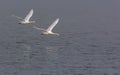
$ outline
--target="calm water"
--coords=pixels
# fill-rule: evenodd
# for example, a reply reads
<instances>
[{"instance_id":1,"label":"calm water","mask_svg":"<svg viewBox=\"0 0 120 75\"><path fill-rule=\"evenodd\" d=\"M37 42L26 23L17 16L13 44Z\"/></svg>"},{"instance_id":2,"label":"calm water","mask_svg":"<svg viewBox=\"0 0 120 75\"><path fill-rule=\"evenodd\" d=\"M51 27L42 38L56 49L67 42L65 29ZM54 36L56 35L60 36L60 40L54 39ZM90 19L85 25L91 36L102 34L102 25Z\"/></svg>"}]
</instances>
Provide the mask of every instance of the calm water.
<instances>
[{"instance_id":1,"label":"calm water","mask_svg":"<svg viewBox=\"0 0 120 75\"><path fill-rule=\"evenodd\" d=\"M118 0L28 0L18 0L0 0L0 36L0 75L120 75L120 1ZM60 17L60 21L53 31L61 34L61 36L55 36L47 35L49 36L43 35L41 35L41 32L32 28L32 25L35 25L39 27L47 28L57 17ZM22 25L18 24L16 18L15 18L10 15L16 14L14 15L20 16L24 18L31 8L35 9L34 10L34 14L32 18L32 20L36 20L36 24Z\"/></svg>"}]
</instances>

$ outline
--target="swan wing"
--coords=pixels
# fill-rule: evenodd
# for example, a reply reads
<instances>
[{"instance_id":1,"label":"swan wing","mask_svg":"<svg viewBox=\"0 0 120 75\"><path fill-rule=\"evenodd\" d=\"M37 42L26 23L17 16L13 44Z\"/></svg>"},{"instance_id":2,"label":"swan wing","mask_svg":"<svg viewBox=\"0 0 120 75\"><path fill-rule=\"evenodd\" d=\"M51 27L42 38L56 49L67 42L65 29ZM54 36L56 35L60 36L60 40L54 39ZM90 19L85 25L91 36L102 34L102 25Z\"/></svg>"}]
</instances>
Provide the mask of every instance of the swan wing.
<instances>
[{"instance_id":1,"label":"swan wing","mask_svg":"<svg viewBox=\"0 0 120 75\"><path fill-rule=\"evenodd\" d=\"M34 29L45 31L45 29L36 27L37 26L33 26L33 28L36 28Z\"/></svg>"},{"instance_id":2,"label":"swan wing","mask_svg":"<svg viewBox=\"0 0 120 75\"><path fill-rule=\"evenodd\" d=\"M27 15L24 20L27 21L29 21L33 14L33 9L31 9L29 13Z\"/></svg>"},{"instance_id":3,"label":"swan wing","mask_svg":"<svg viewBox=\"0 0 120 75\"><path fill-rule=\"evenodd\" d=\"M11 15L14 17L20 20L22 20L24 19L15 15Z\"/></svg>"},{"instance_id":4,"label":"swan wing","mask_svg":"<svg viewBox=\"0 0 120 75\"><path fill-rule=\"evenodd\" d=\"M56 25L59 21L59 18L57 18L48 28L46 31L51 32L52 30Z\"/></svg>"}]
</instances>

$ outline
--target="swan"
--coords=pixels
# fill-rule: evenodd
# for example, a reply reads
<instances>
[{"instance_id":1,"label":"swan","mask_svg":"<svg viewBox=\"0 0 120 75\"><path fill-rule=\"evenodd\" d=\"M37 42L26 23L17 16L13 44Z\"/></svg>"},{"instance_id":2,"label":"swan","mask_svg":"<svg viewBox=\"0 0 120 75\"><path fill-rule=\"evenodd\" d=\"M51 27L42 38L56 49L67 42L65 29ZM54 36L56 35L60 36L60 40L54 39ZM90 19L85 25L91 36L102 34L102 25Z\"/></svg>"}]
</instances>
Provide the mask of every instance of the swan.
<instances>
[{"instance_id":1,"label":"swan","mask_svg":"<svg viewBox=\"0 0 120 75\"><path fill-rule=\"evenodd\" d=\"M19 20L19 24L24 24L35 23L35 21L30 21L31 16L32 18L33 13L33 9L31 9L29 13L28 13L24 19L20 17L13 15L15 17Z\"/></svg>"},{"instance_id":2,"label":"swan","mask_svg":"<svg viewBox=\"0 0 120 75\"><path fill-rule=\"evenodd\" d=\"M57 18L47 29L39 28L35 26L32 27L38 30L42 30L43 32L42 33L43 35L47 35L52 34L50 35L55 35L59 36L61 34L55 33L52 31L55 26L56 26L59 21L59 18Z\"/></svg>"}]
</instances>

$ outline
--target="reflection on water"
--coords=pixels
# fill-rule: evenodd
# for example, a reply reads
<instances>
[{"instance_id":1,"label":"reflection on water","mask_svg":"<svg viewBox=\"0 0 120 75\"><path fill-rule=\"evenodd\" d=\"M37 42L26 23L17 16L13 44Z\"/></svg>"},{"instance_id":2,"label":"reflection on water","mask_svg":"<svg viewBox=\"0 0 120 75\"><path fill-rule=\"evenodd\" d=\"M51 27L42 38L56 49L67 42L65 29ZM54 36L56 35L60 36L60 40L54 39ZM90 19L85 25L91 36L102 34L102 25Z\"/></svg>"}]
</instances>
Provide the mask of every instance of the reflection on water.
<instances>
[{"instance_id":1,"label":"reflection on water","mask_svg":"<svg viewBox=\"0 0 120 75\"><path fill-rule=\"evenodd\" d=\"M46 49L46 54L48 55L48 59L51 59L51 57L53 61L54 60L58 59L58 50L60 50L56 47L48 46L44 49Z\"/></svg>"}]
</instances>

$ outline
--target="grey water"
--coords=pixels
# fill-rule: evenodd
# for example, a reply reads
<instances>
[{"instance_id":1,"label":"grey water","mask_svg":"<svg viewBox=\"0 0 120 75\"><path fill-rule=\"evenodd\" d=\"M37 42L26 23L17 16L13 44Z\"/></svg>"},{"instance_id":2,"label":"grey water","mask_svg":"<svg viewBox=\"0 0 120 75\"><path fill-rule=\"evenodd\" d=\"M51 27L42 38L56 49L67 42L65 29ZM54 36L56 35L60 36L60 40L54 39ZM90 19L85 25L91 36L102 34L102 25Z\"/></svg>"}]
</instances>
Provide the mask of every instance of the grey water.
<instances>
[{"instance_id":1,"label":"grey water","mask_svg":"<svg viewBox=\"0 0 120 75\"><path fill-rule=\"evenodd\" d=\"M120 1L118 0L0 0L0 75L120 75ZM60 34L60 36L46 35L41 35L41 31L32 28L34 25L38 27L47 28L58 16L60 19L60 21L52 31L56 32ZM12 15L16 15L22 17L23 19L26 15L30 10L30 9L34 9L34 13L31 19L36 21L36 23L34 24L21 25L19 24L17 19L11 16Z\"/></svg>"}]
</instances>

